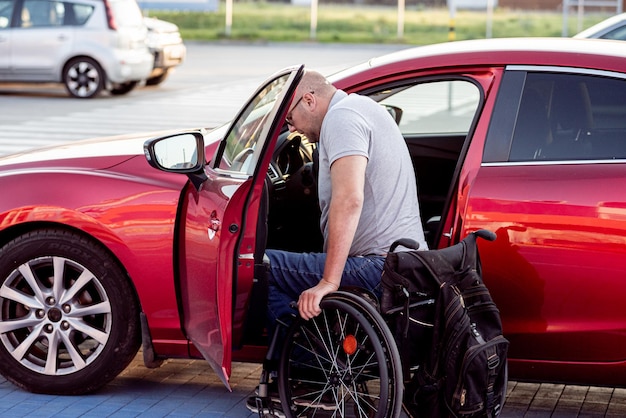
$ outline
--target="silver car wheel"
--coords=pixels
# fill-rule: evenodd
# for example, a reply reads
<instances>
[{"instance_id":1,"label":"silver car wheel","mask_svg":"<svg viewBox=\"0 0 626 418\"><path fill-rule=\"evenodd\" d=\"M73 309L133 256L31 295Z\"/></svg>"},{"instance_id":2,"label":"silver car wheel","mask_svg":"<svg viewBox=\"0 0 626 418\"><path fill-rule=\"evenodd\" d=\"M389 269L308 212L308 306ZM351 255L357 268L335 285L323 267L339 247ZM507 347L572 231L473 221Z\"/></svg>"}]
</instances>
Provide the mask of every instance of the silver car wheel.
<instances>
[{"instance_id":1,"label":"silver car wheel","mask_svg":"<svg viewBox=\"0 0 626 418\"><path fill-rule=\"evenodd\" d=\"M30 261L21 265L12 272L0 290L0 296L2 303L2 322L0 322L0 341L16 360L26 367L36 372L51 376L73 373L82 369L96 359L108 340L111 326L111 307L105 291L95 276L83 266L63 257L42 257Z\"/></svg>"},{"instance_id":2,"label":"silver car wheel","mask_svg":"<svg viewBox=\"0 0 626 418\"><path fill-rule=\"evenodd\" d=\"M68 63L64 72L64 83L68 92L73 96L79 98L90 98L95 96L102 90L104 83L104 73L100 66L93 60L88 58L76 58Z\"/></svg>"},{"instance_id":3,"label":"silver car wheel","mask_svg":"<svg viewBox=\"0 0 626 418\"><path fill-rule=\"evenodd\" d=\"M77 395L92 392L114 379L134 358L141 343L140 324L140 306L130 279L116 259L100 243L81 233L55 229L41 229L27 232L0 246L0 372L7 380L28 391L58 395Z\"/></svg>"}]
</instances>

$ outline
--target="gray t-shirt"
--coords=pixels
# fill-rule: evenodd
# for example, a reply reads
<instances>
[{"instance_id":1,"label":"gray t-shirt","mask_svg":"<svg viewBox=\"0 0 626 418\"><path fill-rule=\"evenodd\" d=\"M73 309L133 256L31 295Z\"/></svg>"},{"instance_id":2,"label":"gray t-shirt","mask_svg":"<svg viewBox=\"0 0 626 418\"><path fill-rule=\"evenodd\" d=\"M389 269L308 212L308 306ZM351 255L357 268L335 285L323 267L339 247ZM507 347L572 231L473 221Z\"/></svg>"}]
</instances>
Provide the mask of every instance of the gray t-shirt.
<instances>
[{"instance_id":1,"label":"gray t-shirt","mask_svg":"<svg viewBox=\"0 0 626 418\"><path fill-rule=\"evenodd\" d=\"M420 249L426 249L417 196L415 175L407 146L397 125L389 113L380 105L368 97L355 94L348 95L339 89L334 95L322 124L319 145L319 184L318 188L321 211L321 228L326 241L328 234L328 215L331 193L330 166L341 157L357 155L364 156L368 159L365 177L364 202L362 212L350 252L350 256L375 255L382 255L388 252L390 245L399 238L411 238L420 243Z\"/></svg>"}]
</instances>

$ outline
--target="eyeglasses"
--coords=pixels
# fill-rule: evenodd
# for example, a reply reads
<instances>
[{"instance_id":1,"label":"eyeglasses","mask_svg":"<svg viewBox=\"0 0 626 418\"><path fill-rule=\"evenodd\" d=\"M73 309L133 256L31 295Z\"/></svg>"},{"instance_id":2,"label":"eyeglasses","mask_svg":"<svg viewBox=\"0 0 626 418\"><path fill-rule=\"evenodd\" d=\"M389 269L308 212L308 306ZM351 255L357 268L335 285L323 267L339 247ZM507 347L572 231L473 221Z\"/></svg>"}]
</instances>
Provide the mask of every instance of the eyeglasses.
<instances>
[{"instance_id":1,"label":"eyeglasses","mask_svg":"<svg viewBox=\"0 0 626 418\"><path fill-rule=\"evenodd\" d=\"M288 113L285 119L285 120L289 125L293 126L292 117L292 113L302 100L303 98L303 96L301 96L296 103L291 109Z\"/></svg>"}]
</instances>

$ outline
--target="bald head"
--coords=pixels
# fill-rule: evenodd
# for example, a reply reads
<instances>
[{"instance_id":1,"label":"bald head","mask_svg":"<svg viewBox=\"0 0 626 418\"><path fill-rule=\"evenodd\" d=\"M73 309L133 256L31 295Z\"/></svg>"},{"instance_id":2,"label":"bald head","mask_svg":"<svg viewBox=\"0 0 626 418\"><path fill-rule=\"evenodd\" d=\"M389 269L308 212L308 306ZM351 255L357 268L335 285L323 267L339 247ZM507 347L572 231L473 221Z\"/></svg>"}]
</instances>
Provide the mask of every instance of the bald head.
<instances>
[{"instance_id":1,"label":"bald head","mask_svg":"<svg viewBox=\"0 0 626 418\"><path fill-rule=\"evenodd\" d=\"M316 71L306 70L297 88L297 95L300 96L306 93L312 92L320 98L330 99L336 90L336 89L323 75Z\"/></svg>"},{"instance_id":2,"label":"bald head","mask_svg":"<svg viewBox=\"0 0 626 418\"><path fill-rule=\"evenodd\" d=\"M333 96L337 89L322 75L319 72L306 70L298 86L294 95L294 102L287 116L290 131L297 131L305 135L312 142L318 142L322 124Z\"/></svg>"}]
</instances>

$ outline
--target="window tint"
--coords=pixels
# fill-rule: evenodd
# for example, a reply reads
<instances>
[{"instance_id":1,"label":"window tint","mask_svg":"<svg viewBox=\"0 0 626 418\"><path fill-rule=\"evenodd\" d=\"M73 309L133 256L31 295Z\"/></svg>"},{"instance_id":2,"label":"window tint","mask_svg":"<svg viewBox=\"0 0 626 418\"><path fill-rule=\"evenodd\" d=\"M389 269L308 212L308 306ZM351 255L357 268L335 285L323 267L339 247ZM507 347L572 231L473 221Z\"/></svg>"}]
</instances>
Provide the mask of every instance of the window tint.
<instances>
[{"instance_id":1,"label":"window tint","mask_svg":"<svg viewBox=\"0 0 626 418\"><path fill-rule=\"evenodd\" d=\"M85 24L89 19L93 13L94 7L89 5L81 4L70 3L66 3L67 8L67 12L68 18L66 24L69 25L80 26Z\"/></svg>"},{"instance_id":2,"label":"window tint","mask_svg":"<svg viewBox=\"0 0 626 418\"><path fill-rule=\"evenodd\" d=\"M509 161L553 160L573 160L622 159L626 158L626 80L584 75L538 73L530 73L527 77L517 115Z\"/></svg>"},{"instance_id":3,"label":"window tint","mask_svg":"<svg viewBox=\"0 0 626 418\"><path fill-rule=\"evenodd\" d=\"M0 29L7 28L10 26L11 18L13 11L14 0L0 0Z\"/></svg>"},{"instance_id":4,"label":"window tint","mask_svg":"<svg viewBox=\"0 0 626 418\"><path fill-rule=\"evenodd\" d=\"M24 28L35 27L48 27L61 26L64 24L65 16L65 5L61 2L42 0L26 0L23 4L23 8L21 14L21 22L20 26Z\"/></svg>"},{"instance_id":5,"label":"window tint","mask_svg":"<svg viewBox=\"0 0 626 418\"><path fill-rule=\"evenodd\" d=\"M449 134L468 133L480 100L480 95L477 87L470 82L459 80L447 80L425 83L384 91L371 96L381 104L386 106L399 122L399 126L403 134L407 135L426 134ZM388 96L380 101L377 96Z\"/></svg>"}]
</instances>

